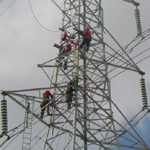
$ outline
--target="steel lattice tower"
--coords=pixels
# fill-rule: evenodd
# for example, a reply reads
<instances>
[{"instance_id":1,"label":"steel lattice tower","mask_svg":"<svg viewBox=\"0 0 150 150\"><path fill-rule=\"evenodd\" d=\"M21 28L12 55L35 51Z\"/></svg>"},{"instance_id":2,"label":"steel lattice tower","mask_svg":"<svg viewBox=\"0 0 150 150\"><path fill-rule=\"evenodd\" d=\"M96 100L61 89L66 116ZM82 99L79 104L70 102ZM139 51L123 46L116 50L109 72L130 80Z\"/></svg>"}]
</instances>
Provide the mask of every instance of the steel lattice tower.
<instances>
[{"instance_id":1,"label":"steel lattice tower","mask_svg":"<svg viewBox=\"0 0 150 150\"><path fill-rule=\"evenodd\" d=\"M28 129L31 124L33 130L33 125L38 126L39 123L44 125L43 129L39 134L43 135L39 140L44 139L44 146L42 146L43 150L51 149L52 150L63 150L67 149L72 150L92 150L90 149L101 150L116 149L121 150L122 148L137 149L145 150L149 149L146 144L137 132L132 124L123 114L111 98L110 82L109 75L111 76L111 72L117 68L136 72L143 76L144 74L133 61L125 50L119 44L104 26L103 17L103 10L101 6L101 0L63 0L63 8L58 5L55 1L53 1L62 12L63 13L62 26L60 29L63 33L67 33L70 42L72 42L74 37L80 41L78 45L72 44L72 48L71 52L50 60L42 64L39 64L38 67L41 68L50 80L50 87L25 90L2 92L3 95L7 96L16 102L27 111L27 105L23 103L20 99L24 99L29 101L34 102L34 108L30 109L28 115L29 115L28 120L32 120L32 123L25 126ZM42 121L38 115L40 112L39 103L42 98L42 93L47 89L54 92L54 102L56 103L57 109L52 108L51 112L53 116L46 116ZM73 80L74 78L78 79L74 86L75 90L71 109L67 110L67 104L65 101L65 94L68 81ZM92 39L89 51L85 52L86 47L80 49L79 46L82 39L80 32L84 30L87 26L90 27L92 34ZM104 31L114 40L118 47L119 51L117 51L110 46L105 42L103 37ZM112 115L114 114L113 110L120 114L124 120L124 126ZM27 145L21 149L31 149L35 144L34 140L28 139ZM66 45L67 41L60 41L60 43L55 43L53 48L60 48ZM64 69L65 62L67 59L67 69ZM59 61L55 63L55 59L59 59ZM53 70L50 75L49 70ZM22 94L22 92L26 92L28 94ZM33 94L29 94L30 91ZM31 130L29 134L31 135Z\"/></svg>"}]
</instances>

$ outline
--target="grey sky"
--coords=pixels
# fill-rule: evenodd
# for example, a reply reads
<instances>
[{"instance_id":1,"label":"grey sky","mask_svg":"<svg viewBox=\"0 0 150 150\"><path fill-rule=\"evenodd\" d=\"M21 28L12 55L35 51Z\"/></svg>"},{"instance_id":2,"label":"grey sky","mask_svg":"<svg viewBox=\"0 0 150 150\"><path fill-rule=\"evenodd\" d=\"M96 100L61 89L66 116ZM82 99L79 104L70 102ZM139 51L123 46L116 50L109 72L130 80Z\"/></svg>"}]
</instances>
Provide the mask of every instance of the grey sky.
<instances>
[{"instance_id":1,"label":"grey sky","mask_svg":"<svg viewBox=\"0 0 150 150\"><path fill-rule=\"evenodd\" d=\"M52 46L55 43L59 43L60 33L61 32L57 32L59 27L61 27L61 23L62 15L56 6L49 0L41 1L37 0L31 1L31 4L34 12L37 19L44 28L39 25L33 15L29 5L28 0L24 1L16 0L8 10L4 13L3 13L6 9L14 0L4 0L0 2L0 49L0 90L14 90L31 88L40 87L45 87L49 86L49 81L44 74L41 69L37 67L37 65L53 58L57 56L58 50ZM104 10L104 22L105 26L117 40L123 47L130 42L137 34L136 30L136 26L134 12L135 7L131 4L120 0L102 0L102 6ZM135 114L140 111L142 107L142 103L140 89L140 76L136 73L130 72L126 72L112 80L112 99L117 103L119 107L125 115L131 117L133 111ZM149 18L150 10L150 0L137 0L140 3L139 10L140 8L142 28L144 32L146 30L150 27L150 16ZM150 96L150 68L149 66L150 62L149 58L142 62L138 65L142 71L146 72L145 76L147 89L148 100ZM14 127L17 123L13 122L18 113L18 109L23 114L23 110L18 106L12 102L9 102L9 114L8 114L10 126ZM148 128L149 123L147 121L150 117L147 116L144 120L142 120L138 127L139 131L144 130L145 134L146 134L145 139L150 138L150 136L146 133L150 132ZM146 49L150 47L149 40L133 52L133 57L141 51ZM150 55L150 51L143 55L139 59L143 58L147 55ZM20 121L24 116L18 115ZM53 32L47 31L44 27L52 31L57 31ZM9 150L13 147L9 147L5 150ZM62 0L57 0L57 2L62 2ZM113 45L112 41L106 41L111 43ZM107 40L107 34L105 39ZM0 96L1 100L2 98L1 94Z\"/></svg>"}]
</instances>

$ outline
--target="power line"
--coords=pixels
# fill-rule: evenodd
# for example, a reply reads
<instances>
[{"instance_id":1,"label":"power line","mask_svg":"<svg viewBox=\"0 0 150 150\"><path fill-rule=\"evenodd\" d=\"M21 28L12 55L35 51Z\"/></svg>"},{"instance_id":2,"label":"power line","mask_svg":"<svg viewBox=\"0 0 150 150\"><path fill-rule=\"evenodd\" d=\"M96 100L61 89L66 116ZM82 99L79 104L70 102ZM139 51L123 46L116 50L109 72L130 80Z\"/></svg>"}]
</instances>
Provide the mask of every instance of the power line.
<instances>
[{"instance_id":1,"label":"power line","mask_svg":"<svg viewBox=\"0 0 150 150\"><path fill-rule=\"evenodd\" d=\"M15 1L16 0L13 0L10 4L4 11L0 16L1 18L7 10L12 6ZM2 1L3 0L0 1L1 3Z\"/></svg>"},{"instance_id":2,"label":"power line","mask_svg":"<svg viewBox=\"0 0 150 150\"><path fill-rule=\"evenodd\" d=\"M147 56L137 62L136 64L140 63L150 57L150 55ZM126 71L127 70L124 70L122 71L110 78L110 80L114 78L122 73Z\"/></svg>"},{"instance_id":3,"label":"power line","mask_svg":"<svg viewBox=\"0 0 150 150\"><path fill-rule=\"evenodd\" d=\"M37 23L44 29L50 32L59 32L59 30L55 31L50 30L42 25L37 18L32 8L32 6L29 0L28 1L29 5L32 13Z\"/></svg>"},{"instance_id":4,"label":"power line","mask_svg":"<svg viewBox=\"0 0 150 150\"><path fill-rule=\"evenodd\" d=\"M146 41L150 38L149 36L148 38L149 35L149 29L147 29L144 33L143 31L143 35L142 39L136 44L134 44L136 45L126 51L128 54L132 52L134 48ZM133 57L132 59L135 59L137 57L150 50L150 48L149 48L145 50ZM137 64L141 62L150 57L150 55L147 56L136 63ZM124 69L123 71L122 71L110 78L111 79L119 75L125 71ZM133 43L134 42L136 42L134 41L138 39L136 37L133 41L132 39L132 43L131 41L127 46L124 47L129 47L129 45ZM112 67L112 70L109 71L109 73L115 70L116 68L113 69ZM144 34L148 34L148 35L145 35L144 37ZM113 61L112 59L111 63ZM124 64L123 62L122 66Z\"/></svg>"}]
</instances>

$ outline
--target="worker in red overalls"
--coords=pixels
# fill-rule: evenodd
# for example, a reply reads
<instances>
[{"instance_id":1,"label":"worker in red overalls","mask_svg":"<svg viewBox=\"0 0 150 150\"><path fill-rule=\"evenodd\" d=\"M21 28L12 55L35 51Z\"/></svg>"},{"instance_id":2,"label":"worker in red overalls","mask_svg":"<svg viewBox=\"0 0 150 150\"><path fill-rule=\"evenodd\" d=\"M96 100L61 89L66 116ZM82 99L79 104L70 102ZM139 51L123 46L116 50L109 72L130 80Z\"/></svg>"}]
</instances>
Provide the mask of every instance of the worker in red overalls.
<instances>
[{"instance_id":1,"label":"worker in red overalls","mask_svg":"<svg viewBox=\"0 0 150 150\"><path fill-rule=\"evenodd\" d=\"M53 97L54 96L50 93L51 92L47 90L47 92L46 90L43 94L43 99L40 106L41 106L41 119L43 119L44 114L46 106L47 108L47 113L49 116L49 107L48 103L50 103L50 97L52 101Z\"/></svg>"},{"instance_id":2,"label":"worker in red overalls","mask_svg":"<svg viewBox=\"0 0 150 150\"><path fill-rule=\"evenodd\" d=\"M57 62L62 60L64 57L61 55L63 55L70 52L72 49L72 47L70 43L67 43L66 46L63 47L58 55L58 57L61 57L58 59L56 59Z\"/></svg>"},{"instance_id":3,"label":"worker in red overalls","mask_svg":"<svg viewBox=\"0 0 150 150\"><path fill-rule=\"evenodd\" d=\"M87 48L86 51L88 51L90 46L91 39L91 35L90 28L88 27L86 27L85 31L83 33L83 40L80 46L80 49L83 48L83 47L85 44Z\"/></svg>"}]
</instances>

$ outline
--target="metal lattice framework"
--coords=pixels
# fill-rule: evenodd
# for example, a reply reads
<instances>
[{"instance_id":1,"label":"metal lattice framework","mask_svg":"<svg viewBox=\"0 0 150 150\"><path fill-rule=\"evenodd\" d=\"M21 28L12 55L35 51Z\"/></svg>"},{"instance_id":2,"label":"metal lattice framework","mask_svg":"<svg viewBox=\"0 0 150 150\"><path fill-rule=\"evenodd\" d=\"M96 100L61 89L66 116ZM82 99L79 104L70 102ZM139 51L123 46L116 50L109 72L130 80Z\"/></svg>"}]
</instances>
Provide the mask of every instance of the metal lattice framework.
<instances>
[{"instance_id":1,"label":"metal lattice framework","mask_svg":"<svg viewBox=\"0 0 150 150\"><path fill-rule=\"evenodd\" d=\"M103 10L101 6L101 0L64 0L64 6L60 7L55 1L53 1L63 14L62 26L60 29L63 33L67 33L68 37L67 41L61 41L59 45L55 43L55 47L61 47L66 45L68 41L72 44L72 48L71 52L60 56L38 65L38 67L42 69L50 81L50 87L13 91L3 91L2 94L9 97L26 110L25 122L26 124L19 133L23 132L24 135L29 134L29 137L23 137L23 150L28 149L37 149L36 145L42 145L41 149L45 150L52 149L50 150L80 149L89 150L93 149L98 150L119 149L124 148L144 150L149 149L148 147L141 137L137 132L134 127L135 124L127 119L111 98L110 83L110 79L115 75L114 70L119 69L119 71L127 70L139 73L141 75L145 74L139 69L137 65L129 55L133 47L129 49L129 45L123 48L119 44L106 28L104 27L103 18ZM50 90L54 95L54 100L57 108L51 108L51 116L45 116L42 121L39 116L40 112L40 102L42 98L42 93L46 90ZM74 41L73 37L82 42L82 37L79 33L84 30L86 26L90 27L92 34L92 40L89 52L85 52L86 47L79 49L80 41L78 45L74 45L72 41ZM78 80L74 86L75 90L72 103L72 107L68 111L65 95L68 81L72 80L74 78L78 78ZM115 49L105 42L103 36L105 31L112 39L119 49ZM124 120L124 124L123 124L113 116L115 110ZM39 127L43 123L43 127L38 133L34 133L33 128ZM29 104L34 101L34 107L27 109ZM138 37L133 41L143 42ZM64 69L65 62L67 59L67 69ZM39 140L34 139L40 135ZM59 62L54 61L59 58ZM31 137L31 132L33 136Z\"/></svg>"}]
</instances>

